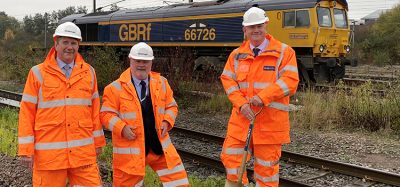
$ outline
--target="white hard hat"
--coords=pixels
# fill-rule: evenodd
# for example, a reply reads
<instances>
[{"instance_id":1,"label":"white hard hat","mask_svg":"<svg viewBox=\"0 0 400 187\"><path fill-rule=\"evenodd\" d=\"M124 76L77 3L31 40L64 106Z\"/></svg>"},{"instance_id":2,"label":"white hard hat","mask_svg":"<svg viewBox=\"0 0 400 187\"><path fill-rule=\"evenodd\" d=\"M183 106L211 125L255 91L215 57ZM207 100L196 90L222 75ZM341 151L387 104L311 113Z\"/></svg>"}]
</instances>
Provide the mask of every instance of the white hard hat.
<instances>
[{"instance_id":1,"label":"white hard hat","mask_svg":"<svg viewBox=\"0 0 400 187\"><path fill-rule=\"evenodd\" d=\"M142 42L135 44L131 49L129 54L129 58L130 58L138 60L152 60L154 59L153 52L152 48L147 44L143 42Z\"/></svg>"},{"instance_id":2,"label":"white hard hat","mask_svg":"<svg viewBox=\"0 0 400 187\"><path fill-rule=\"evenodd\" d=\"M82 40L81 33L81 32L78 26L71 22L66 22L64 23L59 25L56 29L54 35L53 33L53 38L55 38L57 36L61 36L75 38L81 40Z\"/></svg>"},{"instance_id":3,"label":"white hard hat","mask_svg":"<svg viewBox=\"0 0 400 187\"><path fill-rule=\"evenodd\" d=\"M243 20L242 25L245 26L255 25L264 23L270 20L269 19L265 14L265 11L257 7L251 7L251 8L247 10L243 16Z\"/></svg>"}]
</instances>

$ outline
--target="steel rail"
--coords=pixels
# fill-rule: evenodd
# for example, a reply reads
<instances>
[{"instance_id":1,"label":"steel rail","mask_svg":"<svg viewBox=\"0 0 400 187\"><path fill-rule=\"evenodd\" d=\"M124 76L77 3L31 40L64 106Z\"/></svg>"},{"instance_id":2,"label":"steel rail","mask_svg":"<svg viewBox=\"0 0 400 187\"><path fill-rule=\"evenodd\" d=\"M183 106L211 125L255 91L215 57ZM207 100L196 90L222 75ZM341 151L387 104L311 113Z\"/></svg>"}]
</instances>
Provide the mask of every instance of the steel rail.
<instances>
[{"instance_id":1,"label":"steel rail","mask_svg":"<svg viewBox=\"0 0 400 187\"><path fill-rule=\"evenodd\" d=\"M341 87L330 85L317 84L310 88L306 88L302 90L306 90L309 89L318 91L323 92L325 92L333 90L333 91L340 90L347 92L345 93L350 93L353 89L355 87L344 86L346 87ZM372 89L368 91L371 91L374 95L382 97L388 94L389 93L385 90Z\"/></svg>"},{"instance_id":2,"label":"steel rail","mask_svg":"<svg viewBox=\"0 0 400 187\"><path fill-rule=\"evenodd\" d=\"M22 98L22 94L20 93L13 92L1 89L0 90L0 97L9 99L17 101L20 101Z\"/></svg>"}]
</instances>

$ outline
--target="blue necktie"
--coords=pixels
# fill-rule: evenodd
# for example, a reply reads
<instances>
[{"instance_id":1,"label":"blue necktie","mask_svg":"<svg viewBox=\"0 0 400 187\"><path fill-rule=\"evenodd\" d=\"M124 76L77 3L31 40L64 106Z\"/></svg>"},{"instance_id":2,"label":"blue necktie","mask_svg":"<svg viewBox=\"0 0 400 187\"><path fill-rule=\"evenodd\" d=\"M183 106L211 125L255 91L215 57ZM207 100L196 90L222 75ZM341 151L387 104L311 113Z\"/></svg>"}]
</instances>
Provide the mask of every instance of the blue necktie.
<instances>
[{"instance_id":1,"label":"blue necktie","mask_svg":"<svg viewBox=\"0 0 400 187\"><path fill-rule=\"evenodd\" d=\"M143 102L146 96L146 83L142 80L140 83L141 87L141 91L140 96L141 100L140 98L141 102Z\"/></svg>"},{"instance_id":2,"label":"blue necktie","mask_svg":"<svg viewBox=\"0 0 400 187\"><path fill-rule=\"evenodd\" d=\"M72 68L68 65L65 65L63 68L63 70L65 74L66 78L69 78L70 75L70 71L68 71Z\"/></svg>"}]
</instances>

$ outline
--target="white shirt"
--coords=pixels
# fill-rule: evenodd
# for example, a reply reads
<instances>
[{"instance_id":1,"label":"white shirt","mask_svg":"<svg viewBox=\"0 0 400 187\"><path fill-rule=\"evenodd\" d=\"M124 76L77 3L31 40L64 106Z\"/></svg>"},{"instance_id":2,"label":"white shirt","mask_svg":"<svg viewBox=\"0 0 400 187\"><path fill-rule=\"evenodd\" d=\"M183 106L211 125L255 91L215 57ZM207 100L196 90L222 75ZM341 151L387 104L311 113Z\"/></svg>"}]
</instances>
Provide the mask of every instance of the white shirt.
<instances>
[{"instance_id":1,"label":"white shirt","mask_svg":"<svg viewBox=\"0 0 400 187\"><path fill-rule=\"evenodd\" d=\"M269 44L269 40L268 39L264 39L264 40L259 46L255 46L250 43L250 48L252 52L255 47L256 47L260 49L260 52L257 54L261 54L264 50L265 52L265 50Z\"/></svg>"}]
</instances>

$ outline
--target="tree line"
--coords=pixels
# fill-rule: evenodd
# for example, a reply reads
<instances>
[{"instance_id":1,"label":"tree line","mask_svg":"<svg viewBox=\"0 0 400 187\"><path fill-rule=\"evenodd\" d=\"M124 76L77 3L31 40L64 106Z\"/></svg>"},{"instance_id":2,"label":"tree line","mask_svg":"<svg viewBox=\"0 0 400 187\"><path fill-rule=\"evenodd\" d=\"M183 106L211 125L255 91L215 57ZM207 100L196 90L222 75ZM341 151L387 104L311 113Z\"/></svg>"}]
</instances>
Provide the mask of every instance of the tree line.
<instances>
[{"instance_id":1,"label":"tree line","mask_svg":"<svg viewBox=\"0 0 400 187\"><path fill-rule=\"evenodd\" d=\"M46 37L48 46L52 46L52 35L54 31L57 26L60 19L69 15L74 14L80 14L78 13L86 14L88 11L84 5L79 7L69 7L63 10L54 11L50 13L37 13L33 15L26 15L21 22L15 18L6 14L6 12L0 11L0 44L3 49L9 50L13 49L18 48L18 45L33 47L44 47L45 35Z\"/></svg>"}]
</instances>

